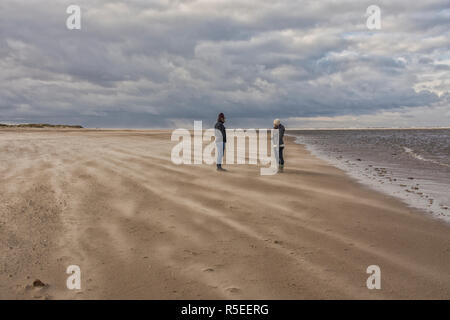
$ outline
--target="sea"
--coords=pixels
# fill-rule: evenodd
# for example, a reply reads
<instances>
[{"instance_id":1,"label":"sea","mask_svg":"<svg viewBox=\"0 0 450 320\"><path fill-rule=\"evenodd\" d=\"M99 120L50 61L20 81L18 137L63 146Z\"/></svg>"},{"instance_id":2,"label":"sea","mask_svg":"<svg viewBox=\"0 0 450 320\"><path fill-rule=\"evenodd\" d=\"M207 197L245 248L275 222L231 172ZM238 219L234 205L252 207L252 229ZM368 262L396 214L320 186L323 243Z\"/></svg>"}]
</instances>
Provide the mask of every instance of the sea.
<instances>
[{"instance_id":1,"label":"sea","mask_svg":"<svg viewBox=\"0 0 450 320\"><path fill-rule=\"evenodd\" d=\"M288 134L296 137L296 143L304 145L314 155L343 170L360 182L374 189L399 198L412 207L419 208L436 218L450 222L450 129L349 129L345 130L288 130Z\"/></svg>"}]
</instances>

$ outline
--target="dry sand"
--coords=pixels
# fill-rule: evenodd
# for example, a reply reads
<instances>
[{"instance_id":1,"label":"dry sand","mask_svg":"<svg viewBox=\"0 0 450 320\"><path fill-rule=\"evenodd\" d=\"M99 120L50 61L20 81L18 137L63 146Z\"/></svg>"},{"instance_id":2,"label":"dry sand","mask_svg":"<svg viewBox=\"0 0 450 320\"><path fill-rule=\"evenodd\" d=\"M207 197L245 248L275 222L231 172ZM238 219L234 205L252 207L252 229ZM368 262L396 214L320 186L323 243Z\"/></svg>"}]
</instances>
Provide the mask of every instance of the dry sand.
<instances>
[{"instance_id":1,"label":"dry sand","mask_svg":"<svg viewBox=\"0 0 450 320\"><path fill-rule=\"evenodd\" d=\"M450 298L450 224L435 220L393 198L373 191L357 183L339 170L312 156L304 148L289 141L286 150L287 167L284 173L273 176L260 176L258 167L253 165L226 166L230 172L219 173L208 165L176 166L170 160L171 143L169 133L164 131L5 129L0 131L0 298L25 299L223 299L384 299ZM66 288L66 268L70 265L81 266L82 289L71 291ZM366 269L370 264L381 267L381 290L368 290ZM37 278L48 285L42 288L33 288L32 283Z\"/></svg>"}]
</instances>

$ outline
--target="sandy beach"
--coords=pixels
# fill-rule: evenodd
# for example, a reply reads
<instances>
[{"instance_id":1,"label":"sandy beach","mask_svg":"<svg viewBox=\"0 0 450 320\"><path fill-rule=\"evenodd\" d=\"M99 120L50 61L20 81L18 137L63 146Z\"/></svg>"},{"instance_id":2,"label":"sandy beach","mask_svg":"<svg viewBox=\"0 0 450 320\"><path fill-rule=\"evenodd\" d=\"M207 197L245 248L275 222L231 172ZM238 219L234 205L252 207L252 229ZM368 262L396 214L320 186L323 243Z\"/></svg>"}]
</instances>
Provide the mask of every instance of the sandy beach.
<instances>
[{"instance_id":1,"label":"sandy beach","mask_svg":"<svg viewBox=\"0 0 450 320\"><path fill-rule=\"evenodd\" d=\"M397 199L374 191L356 182L342 171L311 155L306 149L289 138L285 152L286 168L284 173L262 177L256 165L224 165L229 171L221 174L209 165L174 165L170 159L171 149L176 143L170 141L170 131L143 130L1 129L0 135L0 299L450 299L450 225L406 205ZM81 270L81 290L67 290L66 267L77 264ZM377 264L381 270L381 290L368 290L366 267ZM40 279L47 286L34 288L33 281Z\"/></svg>"}]
</instances>

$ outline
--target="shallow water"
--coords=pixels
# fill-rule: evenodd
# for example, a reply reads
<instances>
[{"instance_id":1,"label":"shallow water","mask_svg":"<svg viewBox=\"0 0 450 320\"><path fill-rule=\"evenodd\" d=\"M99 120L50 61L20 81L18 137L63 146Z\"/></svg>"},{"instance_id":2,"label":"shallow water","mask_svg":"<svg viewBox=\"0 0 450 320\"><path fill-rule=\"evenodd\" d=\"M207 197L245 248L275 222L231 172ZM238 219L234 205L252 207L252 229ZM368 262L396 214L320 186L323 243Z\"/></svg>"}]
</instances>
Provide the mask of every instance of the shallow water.
<instances>
[{"instance_id":1,"label":"shallow water","mask_svg":"<svg viewBox=\"0 0 450 320\"><path fill-rule=\"evenodd\" d=\"M360 181L376 189L400 198L413 207L423 209L439 218L450 221L450 129L412 129L408 130L390 129L378 130L297 130L289 131L290 135L296 136L298 143L305 144L312 153L321 158L344 170Z\"/></svg>"}]
</instances>

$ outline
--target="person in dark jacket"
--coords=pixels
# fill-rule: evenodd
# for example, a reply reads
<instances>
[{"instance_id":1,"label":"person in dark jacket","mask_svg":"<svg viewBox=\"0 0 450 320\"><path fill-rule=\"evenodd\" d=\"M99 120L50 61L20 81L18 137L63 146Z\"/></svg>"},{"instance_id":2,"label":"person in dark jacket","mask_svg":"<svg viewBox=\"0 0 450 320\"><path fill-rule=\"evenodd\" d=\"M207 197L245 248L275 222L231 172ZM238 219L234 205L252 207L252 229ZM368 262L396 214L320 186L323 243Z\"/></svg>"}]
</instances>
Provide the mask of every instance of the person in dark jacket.
<instances>
[{"instance_id":1,"label":"person in dark jacket","mask_svg":"<svg viewBox=\"0 0 450 320\"><path fill-rule=\"evenodd\" d=\"M278 143L279 153L278 155L279 169L280 172L283 172L284 168L284 159L283 155L284 147L284 139L283 141L285 131L285 127L281 124L280 119L275 119L274 122L274 129L278 129L279 131L279 139Z\"/></svg>"},{"instance_id":2,"label":"person in dark jacket","mask_svg":"<svg viewBox=\"0 0 450 320\"><path fill-rule=\"evenodd\" d=\"M216 144L217 150L216 148L217 160L217 170L220 171L226 171L226 170L222 168L222 163L225 149L226 139L226 130L224 125L225 119L225 117L223 113L219 113L217 121L215 125L215 132Z\"/></svg>"}]
</instances>

